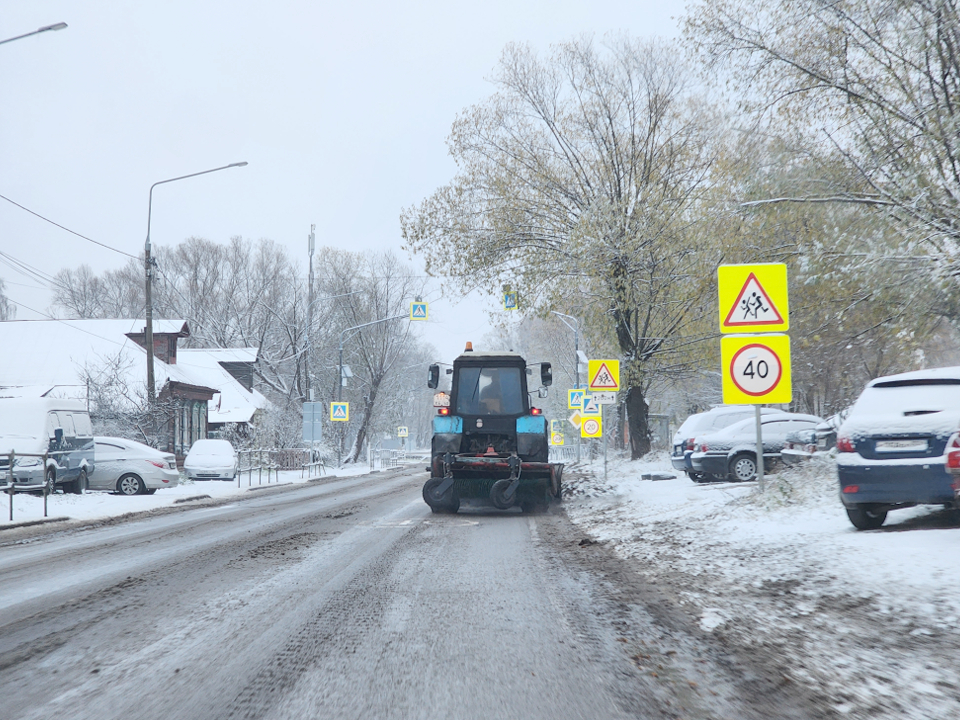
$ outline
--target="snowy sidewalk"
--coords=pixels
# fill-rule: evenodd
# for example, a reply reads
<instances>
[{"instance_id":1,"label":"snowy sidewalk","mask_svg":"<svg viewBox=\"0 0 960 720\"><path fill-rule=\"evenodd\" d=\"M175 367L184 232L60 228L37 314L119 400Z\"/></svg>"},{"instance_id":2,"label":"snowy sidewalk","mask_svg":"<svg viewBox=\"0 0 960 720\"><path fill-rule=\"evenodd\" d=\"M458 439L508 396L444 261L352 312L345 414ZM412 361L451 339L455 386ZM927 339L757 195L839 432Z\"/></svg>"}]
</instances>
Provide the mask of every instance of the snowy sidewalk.
<instances>
[{"instance_id":1,"label":"snowy sidewalk","mask_svg":"<svg viewBox=\"0 0 960 720\"><path fill-rule=\"evenodd\" d=\"M594 466L587 478L570 482L571 501L564 503L569 516L599 541L612 545L619 554L638 560L638 569L664 590L673 594L705 632L712 632L748 651L759 645L778 649L785 677L813 688L838 714L849 717L896 718L960 717L960 665L946 658L960 658L960 518L939 508L918 508L891 512L882 530L860 533L851 526L838 499L835 466L826 461L769 477L765 494L758 494L754 484L695 484L681 474L676 480L643 481L643 473L672 470L667 455L653 462L619 462L611 465L608 483L604 483L602 465Z\"/></svg>"},{"instance_id":2,"label":"snowy sidewalk","mask_svg":"<svg viewBox=\"0 0 960 720\"><path fill-rule=\"evenodd\" d=\"M261 477L256 471L249 477L247 472L242 472L238 481L186 481L182 479L177 487L160 489L155 494L127 496L97 491L89 491L83 495L55 493L48 498L48 517L76 520L96 520L171 506L203 496L214 498L238 497L265 488L286 484L298 484L334 478L363 475L372 472L367 464L344 468L328 468L325 474L308 477L298 470L271 472L269 484L265 471ZM43 520L43 498L29 493L16 493L14 497L14 521L9 521L9 496L0 494L0 529L25 523Z\"/></svg>"}]
</instances>

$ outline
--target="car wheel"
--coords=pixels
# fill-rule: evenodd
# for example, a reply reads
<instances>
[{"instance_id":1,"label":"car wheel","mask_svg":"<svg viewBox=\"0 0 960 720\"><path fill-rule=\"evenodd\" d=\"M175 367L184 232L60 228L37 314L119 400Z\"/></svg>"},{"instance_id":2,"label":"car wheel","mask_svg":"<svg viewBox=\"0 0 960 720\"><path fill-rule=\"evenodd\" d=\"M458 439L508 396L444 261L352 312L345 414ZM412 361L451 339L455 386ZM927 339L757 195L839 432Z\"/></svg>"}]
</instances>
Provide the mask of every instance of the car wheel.
<instances>
[{"instance_id":1,"label":"car wheel","mask_svg":"<svg viewBox=\"0 0 960 720\"><path fill-rule=\"evenodd\" d=\"M149 495L153 495L157 492L157 488L150 488L152 489L147 489L145 490L145 494Z\"/></svg>"},{"instance_id":2,"label":"car wheel","mask_svg":"<svg viewBox=\"0 0 960 720\"><path fill-rule=\"evenodd\" d=\"M71 485L70 492L73 494L83 495L86 491L88 486L88 478L86 469L82 468L78 477Z\"/></svg>"},{"instance_id":3,"label":"car wheel","mask_svg":"<svg viewBox=\"0 0 960 720\"><path fill-rule=\"evenodd\" d=\"M141 478L133 474L127 474L118 479L117 485L117 489L120 494L131 496L141 494L145 494L146 489Z\"/></svg>"},{"instance_id":4,"label":"car wheel","mask_svg":"<svg viewBox=\"0 0 960 720\"><path fill-rule=\"evenodd\" d=\"M46 471L45 480L45 491L48 496L54 493L56 489L56 474L54 469L50 468Z\"/></svg>"},{"instance_id":5,"label":"car wheel","mask_svg":"<svg viewBox=\"0 0 960 720\"><path fill-rule=\"evenodd\" d=\"M754 479L757 471L757 467L755 458L752 454L742 453L737 455L730 461L729 468L729 473L735 481L742 482L748 481Z\"/></svg>"},{"instance_id":6,"label":"car wheel","mask_svg":"<svg viewBox=\"0 0 960 720\"><path fill-rule=\"evenodd\" d=\"M857 506L850 508L846 508L846 512L851 523L859 530L871 530L880 528L885 521L887 515L887 511L872 510L864 506Z\"/></svg>"}]
</instances>

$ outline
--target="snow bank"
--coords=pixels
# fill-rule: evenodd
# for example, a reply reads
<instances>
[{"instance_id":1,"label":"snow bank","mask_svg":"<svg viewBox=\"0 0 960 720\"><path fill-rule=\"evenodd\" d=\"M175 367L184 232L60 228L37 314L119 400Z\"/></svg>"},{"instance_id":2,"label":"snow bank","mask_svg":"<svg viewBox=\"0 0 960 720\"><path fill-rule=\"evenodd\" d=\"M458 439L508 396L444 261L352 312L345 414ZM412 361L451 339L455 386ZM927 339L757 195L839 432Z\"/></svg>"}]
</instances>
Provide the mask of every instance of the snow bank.
<instances>
[{"instance_id":1,"label":"snow bank","mask_svg":"<svg viewBox=\"0 0 960 720\"><path fill-rule=\"evenodd\" d=\"M608 483L603 482L602 465L580 480L569 477L571 500L566 505L567 514L598 540L612 546L621 555L642 560L638 569L659 585L671 588L696 625L748 651L759 646L776 648L785 676L812 689L844 717L902 718L960 717L960 666L943 658L960 658L960 518L937 507L893 511L881 531L857 532L850 524L837 497L836 468L831 460L814 462L767 477L766 491L761 495L754 484L695 484L683 476L675 480L643 481L640 475L670 469L667 455L645 462L611 463Z\"/></svg>"}]
</instances>

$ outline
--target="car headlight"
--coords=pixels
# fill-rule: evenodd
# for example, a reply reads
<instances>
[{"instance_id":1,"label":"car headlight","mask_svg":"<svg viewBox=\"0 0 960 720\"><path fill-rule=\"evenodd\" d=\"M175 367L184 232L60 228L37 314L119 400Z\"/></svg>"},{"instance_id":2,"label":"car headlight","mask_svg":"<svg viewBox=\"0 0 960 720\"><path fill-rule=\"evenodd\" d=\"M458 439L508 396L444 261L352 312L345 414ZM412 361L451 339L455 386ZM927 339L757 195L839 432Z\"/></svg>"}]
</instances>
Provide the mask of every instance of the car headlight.
<instances>
[{"instance_id":1,"label":"car headlight","mask_svg":"<svg viewBox=\"0 0 960 720\"><path fill-rule=\"evenodd\" d=\"M42 464L42 458L36 457L31 457L27 458L15 459L15 467L33 467L38 466Z\"/></svg>"}]
</instances>

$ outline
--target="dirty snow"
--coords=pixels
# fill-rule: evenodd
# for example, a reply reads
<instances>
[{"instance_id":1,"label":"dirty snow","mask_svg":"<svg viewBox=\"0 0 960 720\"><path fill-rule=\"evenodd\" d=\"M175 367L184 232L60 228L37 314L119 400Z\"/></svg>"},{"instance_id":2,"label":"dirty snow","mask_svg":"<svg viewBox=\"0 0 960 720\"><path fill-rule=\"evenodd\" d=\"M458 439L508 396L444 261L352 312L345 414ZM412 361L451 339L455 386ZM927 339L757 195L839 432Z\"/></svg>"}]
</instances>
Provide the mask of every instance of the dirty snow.
<instances>
[{"instance_id":1,"label":"dirty snow","mask_svg":"<svg viewBox=\"0 0 960 720\"><path fill-rule=\"evenodd\" d=\"M638 569L689 613L693 625L746 652L759 647L780 659L783 677L812 689L828 713L851 718L918 719L960 717L960 516L938 507L925 507L891 512L882 530L860 533L851 526L837 497L836 470L832 460L820 460L770 476L762 496L754 484L695 484L682 475L672 480L642 480L641 475L672 470L667 454L650 461L610 463L608 482L604 482L602 464L588 466L587 476L569 481L567 514L593 538L638 561Z\"/></svg>"}]
</instances>

